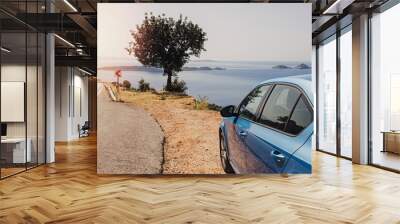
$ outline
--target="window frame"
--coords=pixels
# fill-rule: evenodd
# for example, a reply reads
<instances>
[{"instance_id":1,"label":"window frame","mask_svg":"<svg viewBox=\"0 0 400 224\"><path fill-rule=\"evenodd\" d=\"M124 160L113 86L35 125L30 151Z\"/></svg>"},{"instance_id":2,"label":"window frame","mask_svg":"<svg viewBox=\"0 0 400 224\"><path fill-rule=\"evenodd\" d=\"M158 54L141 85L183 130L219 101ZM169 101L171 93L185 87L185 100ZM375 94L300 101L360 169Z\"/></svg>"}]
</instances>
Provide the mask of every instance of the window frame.
<instances>
[{"instance_id":1,"label":"window frame","mask_svg":"<svg viewBox=\"0 0 400 224\"><path fill-rule=\"evenodd\" d=\"M4 40L1 37L6 34L15 34L24 35L24 43L20 50L24 55L15 55L13 56L23 58L24 62L19 64L22 67L24 67L25 84L24 91L25 100L24 105L24 117L23 128L25 133L21 137L25 143L24 149L25 155L25 162L24 169L20 171L5 175L2 172L3 167L0 166L0 181L38 167L47 164L47 146L48 144L47 137L47 78L48 70L46 65L48 64L47 57L47 33L41 30L27 24L19 26L17 26L15 30L0 30L0 46ZM31 1L33 10L28 10L27 6L28 2L24 1L20 1L22 4L18 10L22 17L29 13L39 13L39 3L44 3L44 0L34 0L36 1ZM29 137L32 145L34 140L36 142L36 149L31 149L32 155L31 162L28 162L27 156L28 130L28 125L34 127L29 131L36 132L36 134ZM29 72L29 76L33 76L36 80L32 87L37 89L31 93L27 94L27 84L33 80L28 81L28 65L35 68ZM37 108L30 111L28 111L27 100L29 96L36 97L34 105ZM0 53L0 81L2 80L1 69L6 63L2 55L4 53ZM39 150L39 120L42 128L40 133L42 138L41 143L41 147ZM5 10L5 14L10 14L10 15L5 16L13 21L18 19ZM39 83L41 82L42 92L40 92L41 106L39 103ZM32 117L28 117L32 112L37 112ZM48 11L48 7L41 11L45 13ZM32 37L36 38L32 42L28 42ZM28 49L32 50L34 53L28 54ZM43 111L39 115L39 105ZM1 144L0 146L0 156L2 152ZM42 81L39 82L39 73ZM39 72L39 64L42 70ZM34 153L36 153L36 158L34 158ZM42 160L39 160L39 154Z\"/></svg>"},{"instance_id":2,"label":"window frame","mask_svg":"<svg viewBox=\"0 0 400 224\"><path fill-rule=\"evenodd\" d=\"M302 131L295 135L289 133L283 130L280 130L265 124L261 123L260 122L261 115L263 110L264 110L265 106L269 99L270 95L277 85L280 85L292 87L298 90L300 94L296 101L296 102L291 110L290 115L288 119L285 124L285 130L286 130L287 123L291 118L296 107L299 101L302 96L304 97L306 106L309 108L311 113L312 113L313 121L314 123L314 111L312 106L311 105L310 100L303 89L297 85L292 83L284 82L272 82L268 84L273 84L273 88L269 91L268 96L269 97L264 97L264 101L262 103L262 107L258 108L258 114L255 123L261 126L272 130L286 135L290 137L295 137L301 134L306 128L305 127Z\"/></svg>"}]
</instances>

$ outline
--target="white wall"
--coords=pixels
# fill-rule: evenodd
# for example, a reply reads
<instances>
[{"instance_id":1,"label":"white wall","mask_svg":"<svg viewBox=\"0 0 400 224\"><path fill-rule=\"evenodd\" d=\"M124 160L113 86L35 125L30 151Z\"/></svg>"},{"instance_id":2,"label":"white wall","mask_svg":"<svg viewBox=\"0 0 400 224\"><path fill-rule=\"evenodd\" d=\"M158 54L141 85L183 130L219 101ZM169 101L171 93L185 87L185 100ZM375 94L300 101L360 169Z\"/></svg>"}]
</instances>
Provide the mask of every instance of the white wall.
<instances>
[{"instance_id":1,"label":"white wall","mask_svg":"<svg viewBox=\"0 0 400 224\"><path fill-rule=\"evenodd\" d=\"M15 64L13 65L9 64L11 65L2 65L1 68L1 81L12 81L25 82L26 69L25 64L23 65L19 65ZM8 137L25 137L25 123L23 122L10 122L12 123L7 123L7 133ZM8 108L1 108L2 110L6 110Z\"/></svg>"},{"instance_id":2,"label":"white wall","mask_svg":"<svg viewBox=\"0 0 400 224\"><path fill-rule=\"evenodd\" d=\"M75 138L79 137L78 126L79 125L83 125L85 121L88 121L88 78L86 77L80 76L83 74L79 72L77 76L77 70L74 70L75 75L74 76L73 88L74 92L73 91L74 96L70 96L74 99L73 105L75 106L72 108L71 131L71 135Z\"/></svg>"},{"instance_id":3,"label":"white wall","mask_svg":"<svg viewBox=\"0 0 400 224\"><path fill-rule=\"evenodd\" d=\"M55 141L68 141L79 138L78 125L83 125L88 119L88 78L81 72L75 68L69 67L56 67L56 79L55 86L56 84L55 99Z\"/></svg>"},{"instance_id":4,"label":"white wall","mask_svg":"<svg viewBox=\"0 0 400 224\"><path fill-rule=\"evenodd\" d=\"M24 105L20 108L13 108L4 106L1 108L2 112L9 113L17 113L17 112L11 110L23 110L18 112L20 113L26 114L26 121L24 117L21 122L5 122L7 125L7 137L12 138L23 138L27 137L29 140L31 150L32 162L38 162L35 160L39 159L38 163L44 163L45 155L45 142L44 138L45 132L44 128L45 124L44 109L45 104L44 102L45 98L44 93L44 75L40 66L32 65L25 66L25 64L17 63L4 63L1 67L1 82L24 82L26 86L26 101L22 102ZM20 94L24 94L24 90L20 90ZM2 95L2 97L7 98L7 95Z\"/></svg>"},{"instance_id":5,"label":"white wall","mask_svg":"<svg viewBox=\"0 0 400 224\"><path fill-rule=\"evenodd\" d=\"M25 82L25 75L26 73L25 68L26 70L25 64L23 65L14 64L14 65L8 64L10 65L2 65L1 68L1 81L18 81ZM12 123L7 123L7 137L25 137L25 122L10 122ZM1 108L2 110L6 110L8 108Z\"/></svg>"},{"instance_id":6,"label":"white wall","mask_svg":"<svg viewBox=\"0 0 400 224\"><path fill-rule=\"evenodd\" d=\"M55 141L67 141L68 139L69 126L68 122L69 114L69 94L68 96L69 90L70 80L69 69L66 67L56 67L55 70L55 128Z\"/></svg>"},{"instance_id":7,"label":"white wall","mask_svg":"<svg viewBox=\"0 0 400 224\"><path fill-rule=\"evenodd\" d=\"M29 65L27 68L24 66L26 65L10 64L5 64L1 66L1 81L8 82L6 81L11 81L26 82L25 78L26 74L26 68L27 70L28 68L28 73L34 69L37 69ZM10 137L25 137L25 122L7 122L7 136ZM32 93L27 92L27 96L30 97L36 97L36 92ZM32 117L27 117L29 121L34 120L30 118ZM0 108L3 110L7 110L7 108ZM30 115L29 113L28 116Z\"/></svg>"}]
</instances>

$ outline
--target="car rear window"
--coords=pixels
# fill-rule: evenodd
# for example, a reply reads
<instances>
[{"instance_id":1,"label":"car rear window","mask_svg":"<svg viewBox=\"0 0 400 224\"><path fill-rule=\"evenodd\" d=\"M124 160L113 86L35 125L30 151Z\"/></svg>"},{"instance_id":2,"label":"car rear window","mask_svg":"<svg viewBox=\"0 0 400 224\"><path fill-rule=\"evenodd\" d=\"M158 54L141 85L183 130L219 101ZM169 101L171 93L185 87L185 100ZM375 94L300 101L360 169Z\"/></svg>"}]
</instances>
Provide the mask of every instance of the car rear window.
<instances>
[{"instance_id":1,"label":"car rear window","mask_svg":"<svg viewBox=\"0 0 400 224\"><path fill-rule=\"evenodd\" d=\"M266 125L276 129L284 131L287 122L289 118L293 108L298 100L301 93L295 88L290 86L282 85L276 85L269 97L263 109L259 122Z\"/></svg>"},{"instance_id":2,"label":"car rear window","mask_svg":"<svg viewBox=\"0 0 400 224\"><path fill-rule=\"evenodd\" d=\"M313 113L311 109L307 106L306 99L302 96L297 103L291 117L286 126L286 132L295 135L299 134L302 130L308 126L313 120Z\"/></svg>"},{"instance_id":3,"label":"car rear window","mask_svg":"<svg viewBox=\"0 0 400 224\"><path fill-rule=\"evenodd\" d=\"M239 109L239 116L253 120L256 116L257 110L264 96L268 91L271 87L271 85L263 85L265 86L261 86L257 87L243 100Z\"/></svg>"}]
</instances>

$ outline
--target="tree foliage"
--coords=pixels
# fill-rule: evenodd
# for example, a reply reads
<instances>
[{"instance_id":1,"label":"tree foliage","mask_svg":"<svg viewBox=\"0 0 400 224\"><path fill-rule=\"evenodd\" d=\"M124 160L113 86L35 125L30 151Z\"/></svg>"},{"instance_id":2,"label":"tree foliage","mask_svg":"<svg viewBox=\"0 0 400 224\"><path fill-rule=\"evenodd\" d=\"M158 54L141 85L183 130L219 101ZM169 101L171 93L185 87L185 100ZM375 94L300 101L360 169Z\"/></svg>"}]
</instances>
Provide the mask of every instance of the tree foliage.
<instances>
[{"instance_id":1,"label":"tree foliage","mask_svg":"<svg viewBox=\"0 0 400 224\"><path fill-rule=\"evenodd\" d=\"M171 76L175 76L178 72L182 71L183 66L189 61L191 56L199 57L202 51L205 51L204 44L206 40L206 33L196 24L181 15L176 21L174 18L164 16L165 14L155 16L151 13L146 13L145 18L142 24L137 26L135 31L131 31L133 41L130 42L127 50L130 55L136 56L139 62L146 66L150 66L154 67L163 68L164 74L168 76L166 90L170 91L171 83L172 83Z\"/></svg>"}]
</instances>

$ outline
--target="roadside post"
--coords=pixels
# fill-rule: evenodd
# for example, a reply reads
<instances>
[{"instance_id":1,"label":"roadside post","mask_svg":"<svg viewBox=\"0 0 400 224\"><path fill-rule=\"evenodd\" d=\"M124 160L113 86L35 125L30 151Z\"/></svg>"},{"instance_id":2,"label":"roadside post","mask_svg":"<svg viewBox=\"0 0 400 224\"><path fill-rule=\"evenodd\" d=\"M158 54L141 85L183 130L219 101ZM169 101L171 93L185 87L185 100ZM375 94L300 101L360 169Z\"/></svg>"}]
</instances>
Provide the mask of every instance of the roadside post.
<instances>
[{"instance_id":1,"label":"roadside post","mask_svg":"<svg viewBox=\"0 0 400 224\"><path fill-rule=\"evenodd\" d=\"M120 87L119 89L120 85L119 80L122 76L122 72L119 68L117 71L116 69L115 75L117 79L116 86L117 90L117 94L116 95L117 101L120 101Z\"/></svg>"}]
</instances>

